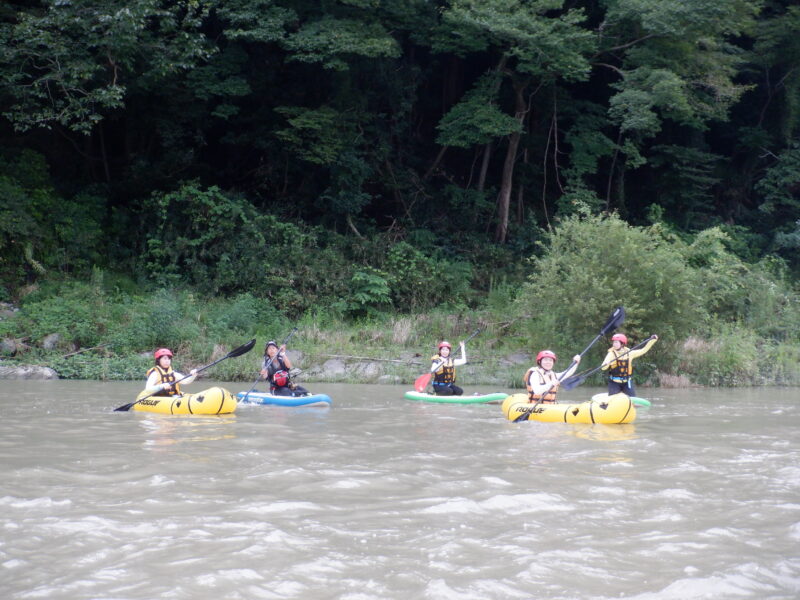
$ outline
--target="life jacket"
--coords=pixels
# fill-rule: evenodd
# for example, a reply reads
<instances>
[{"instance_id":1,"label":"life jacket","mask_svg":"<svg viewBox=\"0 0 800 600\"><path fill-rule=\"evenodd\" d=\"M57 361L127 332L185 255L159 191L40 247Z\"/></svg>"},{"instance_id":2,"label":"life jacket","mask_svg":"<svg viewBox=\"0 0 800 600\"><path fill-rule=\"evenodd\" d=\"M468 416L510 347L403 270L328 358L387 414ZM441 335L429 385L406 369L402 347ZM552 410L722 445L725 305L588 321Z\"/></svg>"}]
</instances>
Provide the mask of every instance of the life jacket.
<instances>
[{"instance_id":1,"label":"life jacket","mask_svg":"<svg viewBox=\"0 0 800 600\"><path fill-rule=\"evenodd\" d=\"M544 385L548 383L553 384L557 381L557 377L552 370L546 371L539 366L530 368L525 374L524 379L529 398L529 402L552 403L556 403L557 390L551 387L543 396L534 393L532 386L530 384L530 378L533 372L539 376L539 384Z\"/></svg>"},{"instance_id":2,"label":"life jacket","mask_svg":"<svg viewBox=\"0 0 800 600\"><path fill-rule=\"evenodd\" d=\"M609 368L609 376L613 382L626 383L630 378L632 374L632 366L630 358L629 350L626 346L617 351L611 349L610 351L617 357L625 353L625 356L621 358L616 358L614 362L612 362Z\"/></svg>"},{"instance_id":3,"label":"life jacket","mask_svg":"<svg viewBox=\"0 0 800 600\"><path fill-rule=\"evenodd\" d=\"M160 383L173 383L177 380L171 365L166 371L157 365L148 370L145 377L148 379L153 371L157 371L160 377ZM176 384L165 390L160 390L152 395L157 396L170 396L181 395L180 384Z\"/></svg>"},{"instance_id":4,"label":"life jacket","mask_svg":"<svg viewBox=\"0 0 800 600\"><path fill-rule=\"evenodd\" d=\"M268 380L273 388L287 387L290 382L290 374L282 358L276 356L269 365L268 370Z\"/></svg>"},{"instance_id":5,"label":"life jacket","mask_svg":"<svg viewBox=\"0 0 800 600\"><path fill-rule=\"evenodd\" d=\"M434 372L434 384L453 384L456 380L456 373L453 358L451 357L444 358L439 355L435 355L430 359L434 362L439 362L444 360L444 362L437 371Z\"/></svg>"}]
</instances>

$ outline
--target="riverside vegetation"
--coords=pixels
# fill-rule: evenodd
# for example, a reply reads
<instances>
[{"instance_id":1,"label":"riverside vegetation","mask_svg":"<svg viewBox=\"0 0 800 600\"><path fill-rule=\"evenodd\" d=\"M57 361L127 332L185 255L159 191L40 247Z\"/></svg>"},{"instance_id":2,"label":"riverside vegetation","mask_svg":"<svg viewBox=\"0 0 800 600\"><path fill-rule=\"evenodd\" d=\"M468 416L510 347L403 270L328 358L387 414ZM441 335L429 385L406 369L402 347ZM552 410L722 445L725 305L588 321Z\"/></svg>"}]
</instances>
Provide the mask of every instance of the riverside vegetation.
<instances>
[{"instance_id":1,"label":"riverside vegetation","mask_svg":"<svg viewBox=\"0 0 800 600\"><path fill-rule=\"evenodd\" d=\"M63 378L140 379L156 346L172 346L181 369L206 363L252 337L279 339L296 324L306 377L333 378L318 368L331 355L373 359L334 377L411 382L426 367L436 339L460 340L479 326L486 330L469 344L470 364L459 370L459 382L517 385L536 351L547 346L566 358L585 346L617 304L628 311L624 329L633 342L657 332L661 341L637 366L637 383L664 385L798 385L800 357L800 8L795 0L351 0L316 2L301 0L140 0L6 0L0 7L0 301L19 308L0 315L2 363L52 365ZM221 363L208 376L252 381L259 359L254 354ZM597 343L582 364L599 364L604 348Z\"/></svg>"},{"instance_id":2,"label":"riverside vegetation","mask_svg":"<svg viewBox=\"0 0 800 600\"><path fill-rule=\"evenodd\" d=\"M340 375L334 380L369 381L410 382L427 368L434 341L443 337L456 341L479 326L486 330L468 344L469 365L459 370L459 381L516 387L535 350L547 346L568 357L595 335L615 303L623 303L628 314L623 328L634 341L658 331L660 346L637 365L637 381L650 386L800 384L800 297L787 281L785 268L776 260L747 264L728 249L730 238L716 227L693 236L679 236L662 224L634 228L615 216L565 218L522 268L530 274L515 281L509 275L482 294L470 287L470 270L450 272L454 294L443 291L432 297L440 275L436 261L407 246L412 266L385 259L382 265L338 277L332 268L323 286L276 288L270 297L244 291L227 297L201 293L194 289L137 284L129 278L95 269L87 282L46 280L27 290L15 315L0 322L0 335L15 342L13 360L50 366L63 378L140 379L151 362L151 348L164 345L174 348L183 370L205 363L255 335L260 342L281 337L295 325L300 328L291 345L302 352L305 370L334 356L381 363L378 373ZM214 379L250 381L258 367L255 355L215 366ZM605 350L601 343L587 355L587 365L599 364ZM57 333L57 347L44 351L41 340ZM439 306L419 310L424 299ZM230 269L229 263L218 263L218 270ZM211 271L208 280L225 275ZM394 310L408 305L417 310ZM293 301L280 300L282 292Z\"/></svg>"}]
</instances>

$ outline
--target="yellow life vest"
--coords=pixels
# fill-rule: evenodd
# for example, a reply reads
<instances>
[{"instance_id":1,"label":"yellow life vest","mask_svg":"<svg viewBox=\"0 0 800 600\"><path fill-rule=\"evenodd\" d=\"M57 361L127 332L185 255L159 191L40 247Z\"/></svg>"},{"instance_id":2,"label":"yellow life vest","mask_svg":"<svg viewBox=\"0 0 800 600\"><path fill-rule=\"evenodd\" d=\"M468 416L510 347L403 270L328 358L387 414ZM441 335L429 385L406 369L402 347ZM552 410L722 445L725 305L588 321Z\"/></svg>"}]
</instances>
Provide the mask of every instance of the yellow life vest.
<instances>
[{"instance_id":1,"label":"yellow life vest","mask_svg":"<svg viewBox=\"0 0 800 600\"><path fill-rule=\"evenodd\" d=\"M557 390L552 386L544 395L535 394L530 383L530 375L535 372L539 377L539 384L543 385L547 383L554 384L558 379L552 370L546 371L539 366L530 368L525 374L524 381L528 392L529 402L556 403Z\"/></svg>"},{"instance_id":2,"label":"yellow life vest","mask_svg":"<svg viewBox=\"0 0 800 600\"><path fill-rule=\"evenodd\" d=\"M153 371L157 371L160 377L160 383L174 383L176 379L174 372L171 365L166 371L157 365L148 370L145 377L148 379ZM157 396L166 396L181 395L180 384L176 384L165 390L160 390L152 395Z\"/></svg>"},{"instance_id":3,"label":"yellow life vest","mask_svg":"<svg viewBox=\"0 0 800 600\"><path fill-rule=\"evenodd\" d=\"M618 382L627 382L632 374L632 364L630 358L629 350L626 346L617 351L610 348L610 352L614 354L615 360L609 364L609 375L612 380ZM626 355L622 358L617 358L622 354Z\"/></svg>"},{"instance_id":4,"label":"yellow life vest","mask_svg":"<svg viewBox=\"0 0 800 600\"><path fill-rule=\"evenodd\" d=\"M444 360L444 362L437 371L434 372L434 383L443 384L448 384L455 383L456 377L454 362L452 357L444 358L439 355L434 355L431 359L434 364Z\"/></svg>"}]
</instances>

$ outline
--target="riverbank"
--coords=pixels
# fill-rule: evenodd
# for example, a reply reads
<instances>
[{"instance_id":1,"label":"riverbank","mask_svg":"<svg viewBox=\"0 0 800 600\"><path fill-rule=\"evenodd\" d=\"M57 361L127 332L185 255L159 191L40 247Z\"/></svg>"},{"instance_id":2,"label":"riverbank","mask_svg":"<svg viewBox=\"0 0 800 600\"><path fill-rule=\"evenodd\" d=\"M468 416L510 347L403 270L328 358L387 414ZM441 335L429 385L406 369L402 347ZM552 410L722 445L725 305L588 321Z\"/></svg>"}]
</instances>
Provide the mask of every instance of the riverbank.
<instances>
[{"instance_id":1,"label":"riverbank","mask_svg":"<svg viewBox=\"0 0 800 600\"><path fill-rule=\"evenodd\" d=\"M166 345L175 352L175 368L184 373L216 361L251 338L256 338L255 348L244 356L222 361L201 374L203 378L251 383L257 377L266 340L282 341L294 330L288 345L293 364L301 370L297 382L410 384L427 370L437 342L443 338L454 344L480 331L467 345L467 364L457 369L460 385L487 385L520 390L525 371L534 364L535 352L546 347L560 355L555 370L567 368L570 358L596 336L609 314L606 310L560 325L550 313L526 314L501 299L480 310L440 310L412 315L388 314L357 320L319 311L291 322L267 301L247 294L233 298L202 299L186 290L162 290L143 296L112 294L99 287L75 284L58 288L58 292L31 294L21 307L6 305L0 317L0 378L49 378L110 381L140 381L153 362L152 349ZM659 342L645 355L635 360L636 385L662 387L800 385L800 344L788 336L765 337L741 324L714 324L675 340L675 325L662 320L645 328L631 309L623 329L634 345L652 333L659 333ZM602 361L610 341L601 336L585 353L580 370L595 368ZM602 372L588 378L585 385L603 385Z\"/></svg>"},{"instance_id":2,"label":"riverbank","mask_svg":"<svg viewBox=\"0 0 800 600\"><path fill-rule=\"evenodd\" d=\"M294 365L294 380L299 383L334 383L412 385L415 379L426 372L429 364L419 353L400 351L394 354L382 351L380 357L330 352L316 353L290 349L288 353ZM139 381L153 362L148 353L124 357L83 355L41 357L33 364L18 360L0 360L0 380L35 380L68 379L108 381ZM772 377L755 377L748 370L735 377L712 379L718 372L672 374L658 370L655 364L640 361L635 376L637 386L675 389L699 387L800 386L800 365L794 363L794 370L770 371ZM531 353L518 351L501 354L473 353L481 357L457 369L458 383L463 386L491 386L503 389L521 389L524 372L535 363ZM238 359L226 360L199 374L198 379L253 382L258 375L262 356L255 352ZM209 364L225 355L228 350L218 351L207 359L182 357L176 360L177 368L183 372ZM585 386L601 386L606 385L601 371L586 379ZM580 371L597 367L600 359L584 360ZM713 357L705 356L709 362Z\"/></svg>"}]
</instances>

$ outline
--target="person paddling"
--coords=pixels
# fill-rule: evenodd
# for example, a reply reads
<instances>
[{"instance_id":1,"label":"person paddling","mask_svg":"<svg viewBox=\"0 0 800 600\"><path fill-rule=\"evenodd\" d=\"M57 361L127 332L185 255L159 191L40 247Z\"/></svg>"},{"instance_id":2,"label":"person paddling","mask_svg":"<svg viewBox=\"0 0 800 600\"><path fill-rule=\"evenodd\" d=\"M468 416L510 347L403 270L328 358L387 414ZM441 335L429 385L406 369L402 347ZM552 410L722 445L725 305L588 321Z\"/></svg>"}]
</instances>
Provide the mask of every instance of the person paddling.
<instances>
[{"instance_id":1,"label":"person paddling","mask_svg":"<svg viewBox=\"0 0 800 600\"><path fill-rule=\"evenodd\" d=\"M450 356L452 348L451 344L447 341L441 341L438 346L438 354L431 357L432 365L430 371L433 375L433 389L435 394L439 396L450 396L454 395L461 396L464 390L455 384L456 378L456 371L455 367L463 365L467 362L465 351L465 342L460 342L461 358L455 360Z\"/></svg>"},{"instance_id":2,"label":"person paddling","mask_svg":"<svg viewBox=\"0 0 800 600\"><path fill-rule=\"evenodd\" d=\"M290 371L293 367L292 362L286 354L286 348L285 344L279 347L275 341L271 340L266 343L264 354L264 359L262 365L261 374L270 384L270 394L278 396L299 396L311 394L306 389L293 383L291 379Z\"/></svg>"},{"instance_id":3,"label":"person paddling","mask_svg":"<svg viewBox=\"0 0 800 600\"><path fill-rule=\"evenodd\" d=\"M646 354L659 338L655 335L640 349L628 350L627 345L628 340L626 334L617 333L612 336L612 344L601 366L601 370L609 370L608 389L609 396L621 392L631 397L636 396L632 380L632 363L633 359Z\"/></svg>"},{"instance_id":4,"label":"person paddling","mask_svg":"<svg viewBox=\"0 0 800 600\"><path fill-rule=\"evenodd\" d=\"M536 360L537 366L529 368L526 372L523 379L527 389L529 402L555 404L560 381L573 374L581 360L581 355L575 355L571 366L565 371L558 373L554 372L553 368L557 359L556 354L550 350L542 350L537 355Z\"/></svg>"},{"instance_id":5,"label":"person paddling","mask_svg":"<svg viewBox=\"0 0 800 600\"><path fill-rule=\"evenodd\" d=\"M196 369L190 370L190 375L184 379L185 376L179 372L173 370L171 362L173 355L172 351L167 348L159 348L154 352L155 366L150 368L147 372L147 381L145 391L152 393L153 396L166 396L181 395L180 385L175 381L183 379L182 384L189 384L194 381L197 373Z\"/></svg>"}]
</instances>

